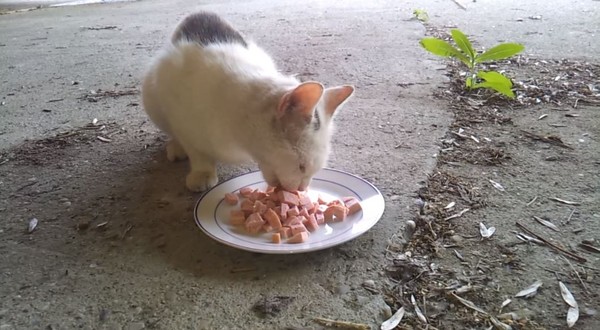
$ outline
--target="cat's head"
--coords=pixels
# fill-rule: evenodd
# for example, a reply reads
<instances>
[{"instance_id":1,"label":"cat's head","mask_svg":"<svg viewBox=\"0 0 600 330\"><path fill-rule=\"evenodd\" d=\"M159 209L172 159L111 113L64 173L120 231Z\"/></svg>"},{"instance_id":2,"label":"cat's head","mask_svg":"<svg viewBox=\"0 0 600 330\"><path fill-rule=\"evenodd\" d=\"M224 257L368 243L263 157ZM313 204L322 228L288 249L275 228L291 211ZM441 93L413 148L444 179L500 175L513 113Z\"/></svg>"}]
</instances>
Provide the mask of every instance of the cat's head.
<instances>
[{"instance_id":1,"label":"cat's head","mask_svg":"<svg viewBox=\"0 0 600 330\"><path fill-rule=\"evenodd\" d=\"M325 89L322 84L315 82L305 82L286 92L280 97L271 124L274 134L272 135L273 139L258 161L260 170L268 184L274 186L281 186L287 190L305 190L308 186L315 173L324 167L328 157L330 140L333 128L333 117L336 112L348 99L354 93L354 86L342 86Z\"/></svg>"}]
</instances>

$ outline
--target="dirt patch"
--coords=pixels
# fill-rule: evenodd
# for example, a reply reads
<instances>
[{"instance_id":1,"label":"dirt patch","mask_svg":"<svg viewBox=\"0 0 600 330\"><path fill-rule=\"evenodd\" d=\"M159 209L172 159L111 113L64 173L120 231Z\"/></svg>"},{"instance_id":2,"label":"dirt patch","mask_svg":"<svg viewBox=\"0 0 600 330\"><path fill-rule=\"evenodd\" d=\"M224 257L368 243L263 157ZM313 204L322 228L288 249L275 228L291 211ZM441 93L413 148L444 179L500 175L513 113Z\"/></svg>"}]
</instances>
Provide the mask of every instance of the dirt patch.
<instances>
[{"instance_id":1,"label":"dirt patch","mask_svg":"<svg viewBox=\"0 0 600 330\"><path fill-rule=\"evenodd\" d=\"M54 163L68 154L64 151L70 147L75 147L80 148L93 143L110 143L114 135L120 134L124 131L114 122L102 123L95 120L83 127L59 133L53 136L39 140L26 140L21 144L4 152L0 153L0 165L13 161L20 165L28 165L45 166Z\"/></svg>"},{"instance_id":2,"label":"dirt patch","mask_svg":"<svg viewBox=\"0 0 600 330\"><path fill-rule=\"evenodd\" d=\"M567 329L566 319L568 307L561 296L559 281L565 284L575 297L579 307L578 329L598 329L600 257L600 212L598 208L600 197L600 177L598 152L600 144L599 116L600 94L597 88L600 67L596 64L567 60L545 60L520 57L514 60L491 64L487 68L502 71L514 79L516 100L506 100L486 90L465 91L462 68L456 63L450 63L447 70L452 82L438 96L447 99L455 116L451 129L443 140L437 168L419 192L414 219L408 222L404 238L390 245L388 273L397 283L386 293L395 310L402 306L409 311L399 329L463 329L482 326L499 329ZM517 293L539 279L543 284L531 298L514 297ZM482 238L482 229L496 228L490 238ZM594 248L586 249L586 243L592 243ZM417 313L417 307L423 312L421 319Z\"/></svg>"}]
</instances>

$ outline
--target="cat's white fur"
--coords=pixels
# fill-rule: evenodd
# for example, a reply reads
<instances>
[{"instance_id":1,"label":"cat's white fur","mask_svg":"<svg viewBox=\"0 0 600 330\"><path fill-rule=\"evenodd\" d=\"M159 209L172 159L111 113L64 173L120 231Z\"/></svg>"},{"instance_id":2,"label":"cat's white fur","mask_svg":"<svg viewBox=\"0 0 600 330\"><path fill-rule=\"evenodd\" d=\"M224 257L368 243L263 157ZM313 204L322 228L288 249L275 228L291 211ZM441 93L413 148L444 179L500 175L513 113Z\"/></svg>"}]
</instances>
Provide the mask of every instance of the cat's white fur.
<instances>
[{"instance_id":1,"label":"cat's white fur","mask_svg":"<svg viewBox=\"0 0 600 330\"><path fill-rule=\"evenodd\" d=\"M144 109L155 124L171 137L167 145L167 156L170 161L189 158L191 168L186 180L186 186L193 191L203 191L217 184L218 180L216 169L217 162L240 163L256 161L266 181L273 186L279 185L288 190L305 189L315 173L325 165L329 153L333 114L350 96L354 90L352 86L346 86L324 89L320 83L310 82L302 84L296 78L282 75L268 54L250 41L246 47L236 43L216 43L204 46L188 41L181 41L170 44L151 66L143 82L142 93ZM320 118L320 128L315 130L313 111L317 111Z\"/></svg>"}]
</instances>

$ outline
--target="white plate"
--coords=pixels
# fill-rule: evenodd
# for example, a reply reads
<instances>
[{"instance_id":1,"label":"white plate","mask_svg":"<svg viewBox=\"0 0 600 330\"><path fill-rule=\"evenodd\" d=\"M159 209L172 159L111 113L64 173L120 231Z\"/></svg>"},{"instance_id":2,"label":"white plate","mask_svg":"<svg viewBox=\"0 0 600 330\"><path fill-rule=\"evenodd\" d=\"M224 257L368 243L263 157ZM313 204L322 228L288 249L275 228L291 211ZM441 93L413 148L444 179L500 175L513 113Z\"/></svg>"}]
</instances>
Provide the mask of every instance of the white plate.
<instances>
[{"instance_id":1,"label":"white plate","mask_svg":"<svg viewBox=\"0 0 600 330\"><path fill-rule=\"evenodd\" d=\"M318 172L314 177L308 189L309 194L314 201L319 194L326 200L348 196L355 196L360 202L363 211L348 217L345 221L320 225L318 230L310 234L306 242L298 244L281 243L277 244L270 242L270 234L266 233L256 235L247 233L242 227L229 224L230 211L240 206L231 206L223 201L224 194L234 192L243 187L259 188L265 190L267 185L259 171L248 173L221 183L205 193L197 202L194 213L196 223L207 235L224 244L244 250L269 254L285 254L309 252L329 248L344 243L357 237L364 233L377 223L384 211L385 205L383 197L377 188L363 179L345 172L326 168Z\"/></svg>"}]
</instances>

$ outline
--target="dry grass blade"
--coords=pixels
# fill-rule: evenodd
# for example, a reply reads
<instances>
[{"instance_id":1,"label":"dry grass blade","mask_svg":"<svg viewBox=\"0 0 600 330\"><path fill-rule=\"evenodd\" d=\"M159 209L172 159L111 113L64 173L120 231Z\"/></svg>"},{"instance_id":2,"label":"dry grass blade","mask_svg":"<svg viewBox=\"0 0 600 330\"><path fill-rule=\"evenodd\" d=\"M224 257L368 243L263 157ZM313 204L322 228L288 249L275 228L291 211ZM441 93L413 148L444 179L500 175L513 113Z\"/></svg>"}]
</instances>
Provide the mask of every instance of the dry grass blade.
<instances>
[{"instance_id":1,"label":"dry grass blade","mask_svg":"<svg viewBox=\"0 0 600 330\"><path fill-rule=\"evenodd\" d=\"M534 233L526 227L520 223L516 222L516 225L523 230L529 234L535 237L543 242L547 245L559 251L573 259L579 262L587 262L587 259L580 256L576 254L570 252L564 249L549 241L541 236Z\"/></svg>"},{"instance_id":2,"label":"dry grass blade","mask_svg":"<svg viewBox=\"0 0 600 330\"><path fill-rule=\"evenodd\" d=\"M520 297L529 298L534 296L537 292L538 288L542 286L543 282L538 280L532 284L528 287L518 292L515 296L516 297Z\"/></svg>"},{"instance_id":3,"label":"dry grass blade","mask_svg":"<svg viewBox=\"0 0 600 330\"><path fill-rule=\"evenodd\" d=\"M565 204L570 205L576 205L574 206L582 205L578 202L576 202L570 201L555 197L551 197L548 199L555 201Z\"/></svg>"},{"instance_id":4,"label":"dry grass blade","mask_svg":"<svg viewBox=\"0 0 600 330\"><path fill-rule=\"evenodd\" d=\"M496 189L503 192L505 191L505 189L500 183L496 182L493 180L489 179L489 181L493 186Z\"/></svg>"},{"instance_id":5,"label":"dry grass blade","mask_svg":"<svg viewBox=\"0 0 600 330\"><path fill-rule=\"evenodd\" d=\"M535 196L531 201L526 204L528 206L530 206L537 200L538 196Z\"/></svg>"},{"instance_id":6,"label":"dry grass blade","mask_svg":"<svg viewBox=\"0 0 600 330\"><path fill-rule=\"evenodd\" d=\"M578 308L578 305L574 297L570 291L568 289L565 284L559 281L559 284L562 298L568 305L574 308Z\"/></svg>"},{"instance_id":7,"label":"dry grass blade","mask_svg":"<svg viewBox=\"0 0 600 330\"><path fill-rule=\"evenodd\" d=\"M330 319L318 317L316 317L312 320L320 324L325 326L339 328L339 329L356 330L370 330L371 328L369 325L365 324L356 323L343 321L338 321Z\"/></svg>"},{"instance_id":8,"label":"dry grass blade","mask_svg":"<svg viewBox=\"0 0 600 330\"><path fill-rule=\"evenodd\" d=\"M450 209L454 207L456 203L454 202L450 202L449 204L444 207L444 209Z\"/></svg>"},{"instance_id":9,"label":"dry grass blade","mask_svg":"<svg viewBox=\"0 0 600 330\"><path fill-rule=\"evenodd\" d=\"M503 301L500 307L499 311L503 311L501 310L513 301L511 299L507 299Z\"/></svg>"},{"instance_id":10,"label":"dry grass blade","mask_svg":"<svg viewBox=\"0 0 600 330\"><path fill-rule=\"evenodd\" d=\"M111 139L103 137L104 136L97 136L97 139L103 142L108 143L112 141Z\"/></svg>"},{"instance_id":11,"label":"dry grass blade","mask_svg":"<svg viewBox=\"0 0 600 330\"><path fill-rule=\"evenodd\" d=\"M600 253L600 248L593 246L589 244L584 243L580 243L579 245L580 247L585 249L591 252Z\"/></svg>"},{"instance_id":12,"label":"dry grass blade","mask_svg":"<svg viewBox=\"0 0 600 330\"><path fill-rule=\"evenodd\" d=\"M456 293L451 292L450 295L462 304L467 307L478 312L483 314L488 315L488 313L483 310L475 305L474 303L455 294Z\"/></svg>"},{"instance_id":13,"label":"dry grass blade","mask_svg":"<svg viewBox=\"0 0 600 330\"><path fill-rule=\"evenodd\" d=\"M428 322L425 316L422 312L418 305L417 304L413 294L412 296L411 294L411 303L413 304L415 312L416 313L418 318L424 323L427 324Z\"/></svg>"},{"instance_id":14,"label":"dry grass blade","mask_svg":"<svg viewBox=\"0 0 600 330\"><path fill-rule=\"evenodd\" d=\"M520 131L527 137L534 140L539 141L559 146L565 148L573 150L574 149L570 146L566 145L559 137L551 135L549 136L542 136L529 132L522 130Z\"/></svg>"},{"instance_id":15,"label":"dry grass blade","mask_svg":"<svg viewBox=\"0 0 600 330\"><path fill-rule=\"evenodd\" d=\"M380 329L383 330L390 330L394 329L399 325L402 320L405 313L405 311L404 307L402 307L396 311L392 316L392 317L382 323Z\"/></svg>"},{"instance_id":16,"label":"dry grass blade","mask_svg":"<svg viewBox=\"0 0 600 330\"><path fill-rule=\"evenodd\" d=\"M560 232L559 228L551 222L549 221L536 216L533 216L534 219L541 224L557 232Z\"/></svg>"},{"instance_id":17,"label":"dry grass blade","mask_svg":"<svg viewBox=\"0 0 600 330\"><path fill-rule=\"evenodd\" d=\"M496 329L505 330L512 330L512 328L511 326L501 322L496 318L494 316L490 316L490 320L493 325Z\"/></svg>"},{"instance_id":18,"label":"dry grass blade","mask_svg":"<svg viewBox=\"0 0 600 330\"><path fill-rule=\"evenodd\" d=\"M470 209L466 208L468 209L464 209L458 213L444 218L444 222L445 221L461 217L463 214L470 210Z\"/></svg>"}]
</instances>

